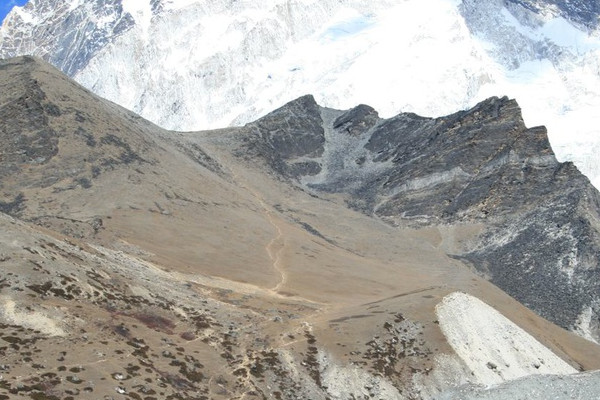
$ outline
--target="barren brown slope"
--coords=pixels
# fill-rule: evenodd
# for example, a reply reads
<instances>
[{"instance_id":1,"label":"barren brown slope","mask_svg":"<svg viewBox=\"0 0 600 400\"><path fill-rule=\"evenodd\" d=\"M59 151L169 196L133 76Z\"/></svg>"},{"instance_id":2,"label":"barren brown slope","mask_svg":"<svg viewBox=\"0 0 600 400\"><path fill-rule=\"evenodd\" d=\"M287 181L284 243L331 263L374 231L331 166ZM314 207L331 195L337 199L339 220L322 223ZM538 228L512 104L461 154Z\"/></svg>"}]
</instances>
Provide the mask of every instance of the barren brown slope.
<instances>
[{"instance_id":1,"label":"barren brown slope","mask_svg":"<svg viewBox=\"0 0 600 400\"><path fill-rule=\"evenodd\" d=\"M492 305L577 369L599 368L599 348L543 320L436 247L426 231L395 228L327 199L317 198L277 178L261 163L235 156L235 149L245 130L191 133L165 132L130 113L90 94L44 63L29 57L0 62L1 207L0 224L0 300L2 304L0 398L82 398L99 397L157 399L346 398L332 382L354 381L353 394L414 399L446 389L454 383L441 378L464 370L436 323L435 305L447 294L457 290L471 293ZM440 364L440 359L452 359L454 363Z\"/></svg>"}]
</instances>

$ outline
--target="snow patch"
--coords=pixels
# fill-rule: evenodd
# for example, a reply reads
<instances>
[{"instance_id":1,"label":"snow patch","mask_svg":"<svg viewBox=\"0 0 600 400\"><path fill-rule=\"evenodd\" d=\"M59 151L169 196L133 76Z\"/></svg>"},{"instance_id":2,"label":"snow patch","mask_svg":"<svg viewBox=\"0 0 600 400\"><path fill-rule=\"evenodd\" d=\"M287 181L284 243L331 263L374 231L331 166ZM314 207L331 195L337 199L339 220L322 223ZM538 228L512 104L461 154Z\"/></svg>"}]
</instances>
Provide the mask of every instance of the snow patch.
<instances>
[{"instance_id":1,"label":"snow patch","mask_svg":"<svg viewBox=\"0 0 600 400\"><path fill-rule=\"evenodd\" d=\"M565 19L561 17L554 17L544 22L541 26L534 28L524 25L518 21L514 15L509 12L506 8L503 8L501 13L508 25L513 27L516 31L534 41L543 41L547 40L559 46L578 50L578 54L599 48L600 44L597 39L575 27Z\"/></svg>"},{"instance_id":2,"label":"snow patch","mask_svg":"<svg viewBox=\"0 0 600 400\"><path fill-rule=\"evenodd\" d=\"M198 0L165 0L164 4L166 8L171 10L175 10L187 7L196 3L198 3ZM138 1L136 0L130 0L133 1Z\"/></svg>"},{"instance_id":3,"label":"snow patch","mask_svg":"<svg viewBox=\"0 0 600 400\"><path fill-rule=\"evenodd\" d=\"M364 15L352 9L345 9L332 19L331 24L321 35L322 38L326 40L336 40L355 35L374 26L373 15Z\"/></svg>"},{"instance_id":4,"label":"snow patch","mask_svg":"<svg viewBox=\"0 0 600 400\"><path fill-rule=\"evenodd\" d=\"M38 19L36 18L30 13L25 10L24 6L14 6L12 10L9 14L9 16L13 14L19 16L23 22L23 23L27 25L28 24L34 25L38 23Z\"/></svg>"},{"instance_id":5,"label":"snow patch","mask_svg":"<svg viewBox=\"0 0 600 400\"><path fill-rule=\"evenodd\" d=\"M441 329L453 349L470 369L477 383L485 385L493 385L534 374L571 374L577 371L530 335L491 307L480 300L465 293L455 292L445 297L436 307L436 311Z\"/></svg>"},{"instance_id":6,"label":"snow patch","mask_svg":"<svg viewBox=\"0 0 600 400\"><path fill-rule=\"evenodd\" d=\"M122 0L122 5L124 12L128 13L133 17L135 21L137 26L144 32L144 36L147 37L151 22L152 18L152 10L150 0Z\"/></svg>"},{"instance_id":7,"label":"snow patch","mask_svg":"<svg viewBox=\"0 0 600 400\"><path fill-rule=\"evenodd\" d=\"M85 0L72 0L69 6L68 10L69 12L74 10L83 5ZM125 1L127 0L123 0Z\"/></svg>"}]
</instances>

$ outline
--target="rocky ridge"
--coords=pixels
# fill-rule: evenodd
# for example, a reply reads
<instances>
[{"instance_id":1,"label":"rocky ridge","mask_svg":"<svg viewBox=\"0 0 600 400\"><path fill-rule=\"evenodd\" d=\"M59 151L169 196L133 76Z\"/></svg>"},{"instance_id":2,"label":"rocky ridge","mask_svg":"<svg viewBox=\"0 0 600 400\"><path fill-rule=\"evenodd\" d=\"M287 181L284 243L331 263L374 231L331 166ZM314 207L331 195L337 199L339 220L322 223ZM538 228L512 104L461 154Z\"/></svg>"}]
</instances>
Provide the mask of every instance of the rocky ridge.
<instances>
[{"instance_id":1,"label":"rocky ridge","mask_svg":"<svg viewBox=\"0 0 600 400\"><path fill-rule=\"evenodd\" d=\"M596 109L600 106L598 72L600 45L598 38L598 5L591 1L526 0L504 1L438 0L426 6L418 1L399 3L387 0L373 1L367 4L355 0L298 2L213 1L209 3L186 0L94 0L79 1L33 0L11 12L0 32L0 58L31 54L45 59L102 97L107 98L168 129L194 130L244 124L303 94L312 92L322 106L344 109L364 101L388 118L404 110L424 115L443 115L471 107L492 95L507 95L520 101L527 126L547 125L554 152L560 161L571 161L600 188L600 172Z\"/></svg>"}]
</instances>

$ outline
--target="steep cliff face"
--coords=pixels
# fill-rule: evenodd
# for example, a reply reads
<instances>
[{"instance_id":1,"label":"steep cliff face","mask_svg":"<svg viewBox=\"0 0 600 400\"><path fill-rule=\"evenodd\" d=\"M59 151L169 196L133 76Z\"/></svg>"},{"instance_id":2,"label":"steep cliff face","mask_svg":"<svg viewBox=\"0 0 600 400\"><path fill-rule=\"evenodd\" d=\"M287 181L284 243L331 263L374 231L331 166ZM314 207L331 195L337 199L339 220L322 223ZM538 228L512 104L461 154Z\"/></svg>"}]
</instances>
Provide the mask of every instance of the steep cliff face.
<instances>
[{"instance_id":1,"label":"steep cliff face","mask_svg":"<svg viewBox=\"0 0 600 400\"><path fill-rule=\"evenodd\" d=\"M328 193L342 194L350 207L394 225L419 228L440 226L449 231L483 223L485 228L461 249L450 249L449 254L469 262L475 270L545 317L562 326L579 332L590 339L599 340L598 321L600 242L600 194L571 163L558 163L550 147L545 127L525 128L517 102L504 98L491 98L466 111L435 119L405 113L389 119L380 119L372 108L362 105L348 111L316 108L313 97L304 97L245 127L251 136L251 154L259 154L276 170L315 194ZM303 133L274 140L281 125L300 126L304 121L322 121L322 125L302 125ZM303 147L311 151L290 153L286 149Z\"/></svg>"}]
</instances>

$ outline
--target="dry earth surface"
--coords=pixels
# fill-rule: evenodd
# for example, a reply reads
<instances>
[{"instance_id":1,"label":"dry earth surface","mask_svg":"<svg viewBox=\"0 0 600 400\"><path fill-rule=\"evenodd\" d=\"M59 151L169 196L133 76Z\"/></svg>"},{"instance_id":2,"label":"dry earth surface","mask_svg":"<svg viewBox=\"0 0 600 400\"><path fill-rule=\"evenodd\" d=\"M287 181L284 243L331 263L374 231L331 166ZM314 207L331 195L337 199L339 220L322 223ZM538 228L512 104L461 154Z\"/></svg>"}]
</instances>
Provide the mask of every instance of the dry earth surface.
<instances>
[{"instance_id":1,"label":"dry earth surface","mask_svg":"<svg viewBox=\"0 0 600 400\"><path fill-rule=\"evenodd\" d=\"M192 133L166 132L119 107L92 95L46 64L29 57L0 62L0 303L0 399L341 399L362 398L408 399L433 398L460 385L497 383L534 373L564 373L600 369L600 347L543 319L446 253L467 244L482 229L480 223L422 228L393 226L347 207L340 193L318 196L288 182L260 161L238 156L240 129ZM482 358L471 362L459 350L461 338L447 332L461 327L464 317L441 307L466 294L471 295L484 317L517 338L524 335L541 350L531 359L526 345L518 374L502 376L497 359L486 359L486 351L468 350ZM495 337L481 331L482 346L495 346ZM511 352L523 342L519 342L496 350ZM539 357L547 361L542 369L535 365Z\"/></svg>"}]
</instances>

